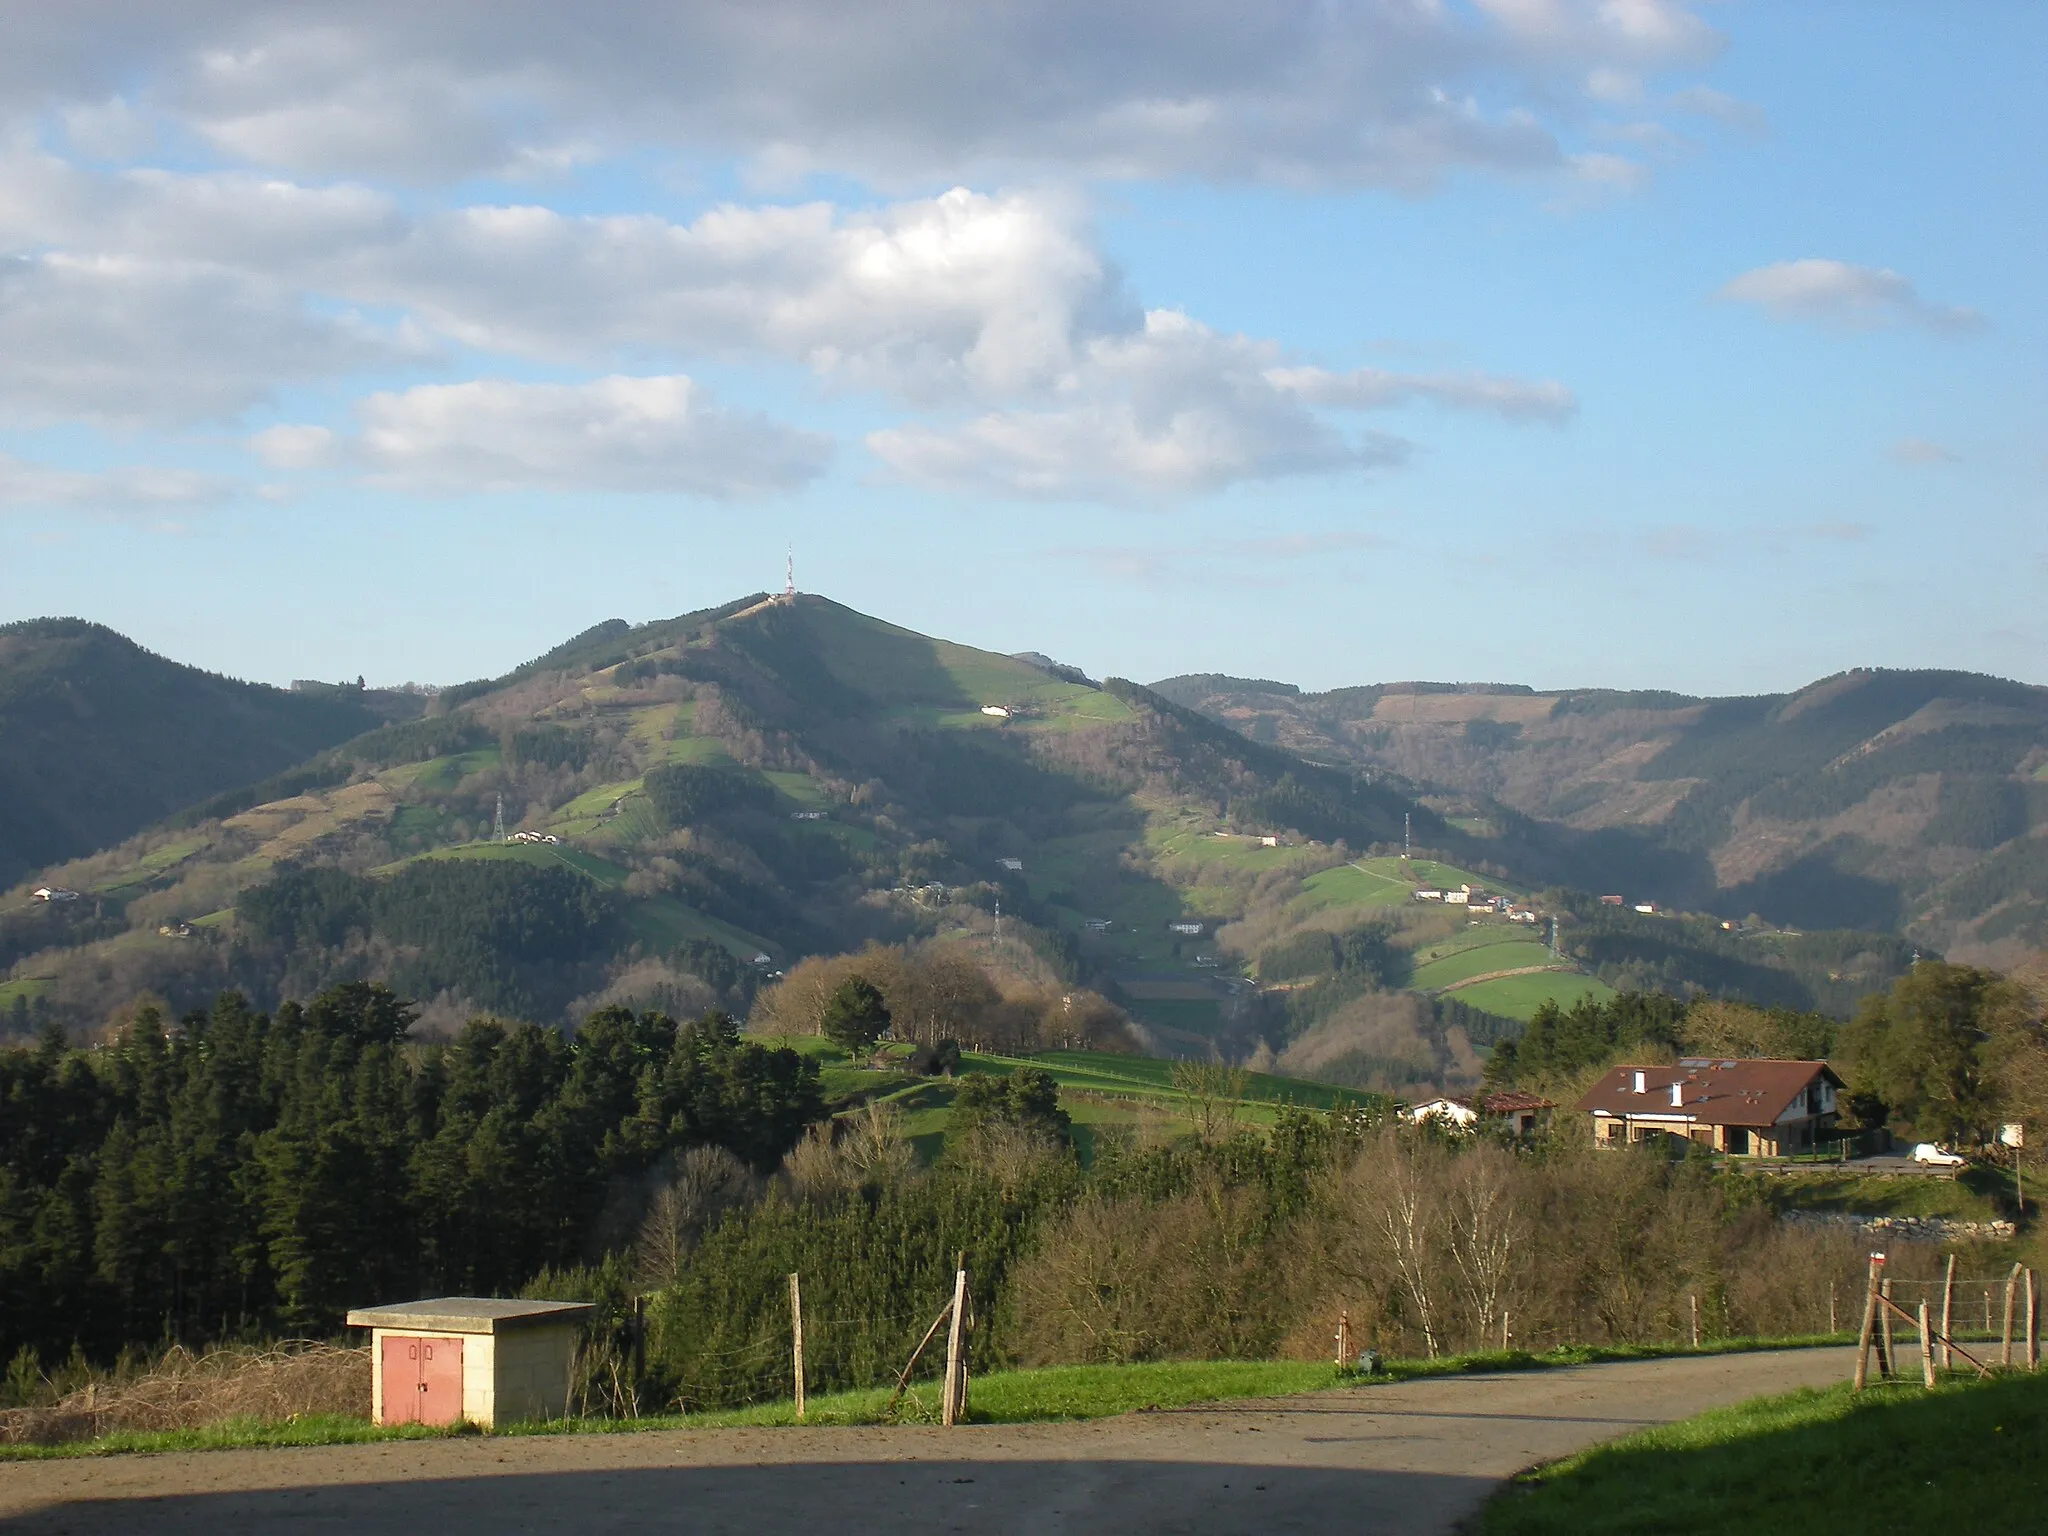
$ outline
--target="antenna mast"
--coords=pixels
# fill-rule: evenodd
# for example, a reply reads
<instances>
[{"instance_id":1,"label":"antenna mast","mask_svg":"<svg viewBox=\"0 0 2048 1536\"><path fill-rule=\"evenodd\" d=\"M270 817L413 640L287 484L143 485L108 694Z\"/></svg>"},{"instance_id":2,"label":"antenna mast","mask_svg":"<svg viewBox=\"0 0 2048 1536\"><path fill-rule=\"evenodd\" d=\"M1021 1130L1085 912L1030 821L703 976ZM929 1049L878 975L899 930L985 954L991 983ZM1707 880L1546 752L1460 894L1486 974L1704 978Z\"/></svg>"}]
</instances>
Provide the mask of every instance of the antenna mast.
<instances>
[{"instance_id":1,"label":"antenna mast","mask_svg":"<svg viewBox=\"0 0 2048 1536\"><path fill-rule=\"evenodd\" d=\"M1412 827L1412 813L1404 813L1404 834L1402 859L1407 860L1410 856L1410 851Z\"/></svg>"},{"instance_id":2,"label":"antenna mast","mask_svg":"<svg viewBox=\"0 0 2048 1536\"><path fill-rule=\"evenodd\" d=\"M785 601L792 600L796 594L794 578L793 545L786 546L786 583L783 595Z\"/></svg>"},{"instance_id":3,"label":"antenna mast","mask_svg":"<svg viewBox=\"0 0 2048 1536\"><path fill-rule=\"evenodd\" d=\"M506 836L504 825L504 806L502 793L498 793L496 800L493 828L493 841L505 842Z\"/></svg>"}]
</instances>

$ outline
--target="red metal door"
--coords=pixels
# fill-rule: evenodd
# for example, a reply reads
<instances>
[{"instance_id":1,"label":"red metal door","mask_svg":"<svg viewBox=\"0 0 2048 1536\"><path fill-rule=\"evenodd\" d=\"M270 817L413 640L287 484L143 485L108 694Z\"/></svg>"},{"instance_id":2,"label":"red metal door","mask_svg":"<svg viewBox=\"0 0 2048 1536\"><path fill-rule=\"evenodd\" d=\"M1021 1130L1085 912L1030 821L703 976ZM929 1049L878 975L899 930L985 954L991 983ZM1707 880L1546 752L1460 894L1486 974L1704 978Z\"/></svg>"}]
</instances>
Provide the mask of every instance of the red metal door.
<instances>
[{"instance_id":1,"label":"red metal door","mask_svg":"<svg viewBox=\"0 0 2048 1536\"><path fill-rule=\"evenodd\" d=\"M462 1417L462 1340L458 1338L435 1338L420 1340L421 1354L417 1420L427 1424L453 1424Z\"/></svg>"},{"instance_id":2,"label":"red metal door","mask_svg":"<svg viewBox=\"0 0 2048 1536\"><path fill-rule=\"evenodd\" d=\"M462 1340L388 1335L382 1341L382 1372L383 1394L381 1421L385 1423L417 1422L431 1424L449 1424L460 1420L462 1405Z\"/></svg>"},{"instance_id":3,"label":"red metal door","mask_svg":"<svg viewBox=\"0 0 2048 1536\"><path fill-rule=\"evenodd\" d=\"M381 1366L382 1400L378 1417L383 1424L414 1422L418 1419L419 1339L385 1334L381 1341Z\"/></svg>"}]
</instances>

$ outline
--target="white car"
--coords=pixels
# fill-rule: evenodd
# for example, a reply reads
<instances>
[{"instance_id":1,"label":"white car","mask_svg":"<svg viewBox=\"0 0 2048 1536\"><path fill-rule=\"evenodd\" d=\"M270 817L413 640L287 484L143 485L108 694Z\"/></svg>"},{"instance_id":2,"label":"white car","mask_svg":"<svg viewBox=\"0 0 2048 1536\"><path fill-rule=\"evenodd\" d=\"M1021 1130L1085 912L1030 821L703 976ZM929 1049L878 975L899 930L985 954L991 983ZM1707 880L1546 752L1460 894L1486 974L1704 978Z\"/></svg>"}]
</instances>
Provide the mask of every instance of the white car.
<instances>
[{"instance_id":1,"label":"white car","mask_svg":"<svg viewBox=\"0 0 2048 1536\"><path fill-rule=\"evenodd\" d=\"M1913 1161L1926 1165L1946 1167L1964 1167L1967 1161L1964 1157L1942 1149L1937 1143L1921 1142L1914 1147L1911 1156Z\"/></svg>"}]
</instances>

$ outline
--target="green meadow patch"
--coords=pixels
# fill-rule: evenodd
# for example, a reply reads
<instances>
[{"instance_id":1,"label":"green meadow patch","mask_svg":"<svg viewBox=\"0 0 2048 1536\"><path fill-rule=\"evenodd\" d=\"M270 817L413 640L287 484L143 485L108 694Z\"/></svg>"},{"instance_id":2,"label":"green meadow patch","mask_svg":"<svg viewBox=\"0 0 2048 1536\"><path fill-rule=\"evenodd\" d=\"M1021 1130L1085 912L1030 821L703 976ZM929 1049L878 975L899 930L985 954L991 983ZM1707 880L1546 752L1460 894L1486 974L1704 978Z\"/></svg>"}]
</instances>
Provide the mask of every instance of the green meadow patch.
<instances>
[{"instance_id":1,"label":"green meadow patch","mask_svg":"<svg viewBox=\"0 0 2048 1536\"><path fill-rule=\"evenodd\" d=\"M1952 1383L1930 1393L1918 1385L1880 1385L1856 1396L1847 1383L1750 1401L1626 1437L1527 1473L1490 1503L1477 1526L1483 1536L1614 1536L1640 1532L1805 1536L1817 1527L1838 1527L1869 1535L2036 1529L2048 1488L2048 1377L2023 1374L1976 1384Z\"/></svg>"}]
</instances>

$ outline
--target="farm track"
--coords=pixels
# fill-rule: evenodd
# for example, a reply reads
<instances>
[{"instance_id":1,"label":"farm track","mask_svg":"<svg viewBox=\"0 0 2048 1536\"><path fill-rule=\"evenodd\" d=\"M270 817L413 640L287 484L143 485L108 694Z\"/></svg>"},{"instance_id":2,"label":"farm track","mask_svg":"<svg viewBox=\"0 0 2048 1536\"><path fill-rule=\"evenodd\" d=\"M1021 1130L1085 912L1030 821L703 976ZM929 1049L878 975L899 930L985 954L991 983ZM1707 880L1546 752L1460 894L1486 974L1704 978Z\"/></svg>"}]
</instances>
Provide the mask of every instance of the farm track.
<instances>
[{"instance_id":1,"label":"farm track","mask_svg":"<svg viewBox=\"0 0 2048 1536\"><path fill-rule=\"evenodd\" d=\"M1514 1471L1612 1437L1762 1394L1833 1383L1850 1373L1852 1350L1834 1348L1630 1362L1524 1373L1437 1378L1074 1423L1001 1426L668 1431L620 1434L466 1438L298 1449L216 1452L14 1463L0 1470L0 1532L85 1535L146 1530L157 1536L217 1536L217 1532L356 1532L480 1536L515 1531L734 1533L738 1536L804 1536L821 1529L941 1532L1184 1533L1333 1530L1361 1533L1450 1532Z\"/></svg>"},{"instance_id":2,"label":"farm track","mask_svg":"<svg viewBox=\"0 0 2048 1536\"><path fill-rule=\"evenodd\" d=\"M1440 987L1426 990L1432 995L1439 995L1495 980L1526 975L1561 973L1576 973L1573 967L1561 964L1504 969L1480 974L1448 983Z\"/></svg>"}]
</instances>

